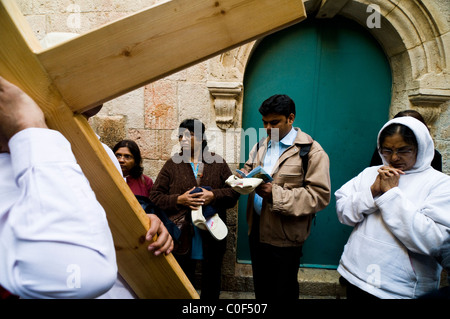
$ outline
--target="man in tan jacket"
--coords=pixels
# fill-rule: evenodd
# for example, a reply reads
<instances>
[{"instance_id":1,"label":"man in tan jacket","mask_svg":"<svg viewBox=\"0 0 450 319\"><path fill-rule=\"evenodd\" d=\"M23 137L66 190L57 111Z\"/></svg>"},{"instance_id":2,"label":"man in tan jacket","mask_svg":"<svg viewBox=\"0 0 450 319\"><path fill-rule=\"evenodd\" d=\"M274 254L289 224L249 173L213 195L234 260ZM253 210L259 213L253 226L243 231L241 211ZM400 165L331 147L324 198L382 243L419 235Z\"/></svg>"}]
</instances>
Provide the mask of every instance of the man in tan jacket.
<instances>
[{"instance_id":1,"label":"man in tan jacket","mask_svg":"<svg viewBox=\"0 0 450 319\"><path fill-rule=\"evenodd\" d=\"M274 95L262 103L259 109L268 137L254 146L242 171L248 172L261 165L272 177L274 181L261 184L248 196L247 219L249 227L249 240L252 263L255 297L259 299L299 299L299 286L297 278L303 244L309 235L313 216L328 205L330 200L330 190L329 159L322 147L307 134L293 127L295 116L295 104L287 95ZM309 148L307 163L302 163L303 151Z\"/></svg>"}]
</instances>

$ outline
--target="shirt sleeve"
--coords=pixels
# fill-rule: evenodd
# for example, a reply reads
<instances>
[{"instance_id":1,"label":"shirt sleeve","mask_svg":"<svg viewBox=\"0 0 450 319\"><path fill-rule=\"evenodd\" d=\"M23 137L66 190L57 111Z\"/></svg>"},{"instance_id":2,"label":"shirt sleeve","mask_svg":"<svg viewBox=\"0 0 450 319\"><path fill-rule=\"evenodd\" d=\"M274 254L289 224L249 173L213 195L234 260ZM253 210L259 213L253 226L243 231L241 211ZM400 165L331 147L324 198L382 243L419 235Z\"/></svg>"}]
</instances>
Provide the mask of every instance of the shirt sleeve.
<instances>
[{"instance_id":1,"label":"shirt sleeve","mask_svg":"<svg viewBox=\"0 0 450 319\"><path fill-rule=\"evenodd\" d=\"M221 185L218 188L212 189L215 198L213 203L215 206L227 209L235 206L240 196L240 194L236 192L229 186L225 182L228 177L232 175L232 173L227 163L222 158L222 161L218 163L214 163L214 169L217 175L218 180Z\"/></svg>"},{"instance_id":2,"label":"shirt sleeve","mask_svg":"<svg viewBox=\"0 0 450 319\"><path fill-rule=\"evenodd\" d=\"M378 209L373 198L370 188L371 184L364 182L369 180L373 182L377 176L372 171L374 170L366 170L346 183L339 189L335 192L336 202L336 209L338 218L340 222L347 225L354 226L365 218L365 216L374 212Z\"/></svg>"},{"instance_id":3,"label":"shirt sleeve","mask_svg":"<svg viewBox=\"0 0 450 319\"><path fill-rule=\"evenodd\" d=\"M58 132L46 129L31 128L22 131L13 136L9 143L13 176L11 187L17 187L17 198L6 212L0 212L1 219L0 238L0 280L2 285L11 292L24 298L91 298L101 295L111 288L117 277L117 269L113 241L104 210L96 199L95 195L75 159L68 141ZM8 193L0 189L0 198Z\"/></svg>"},{"instance_id":4,"label":"shirt sleeve","mask_svg":"<svg viewBox=\"0 0 450 319\"><path fill-rule=\"evenodd\" d=\"M169 215L174 212L176 212L180 209L183 209L183 206L177 204L177 199L180 194L178 192L174 192L171 188L172 182L174 178L180 171L176 170L177 166L172 160L168 160L163 166L158 175L155 181L151 191L149 195L150 200L157 206L165 211Z\"/></svg>"},{"instance_id":5,"label":"shirt sleeve","mask_svg":"<svg viewBox=\"0 0 450 319\"><path fill-rule=\"evenodd\" d=\"M437 184L420 206L408 199L400 188L394 187L375 200L380 209L383 219L387 226L398 239L410 250L417 253L429 255L435 249L443 244L448 235L447 233L450 229L450 219L449 215L450 207L450 182L439 186Z\"/></svg>"},{"instance_id":6,"label":"shirt sleeve","mask_svg":"<svg viewBox=\"0 0 450 319\"><path fill-rule=\"evenodd\" d=\"M106 144L102 143L101 143L111 160L119 172L122 177L123 177L123 173L119 162L118 162L117 158L113 152Z\"/></svg>"}]
</instances>

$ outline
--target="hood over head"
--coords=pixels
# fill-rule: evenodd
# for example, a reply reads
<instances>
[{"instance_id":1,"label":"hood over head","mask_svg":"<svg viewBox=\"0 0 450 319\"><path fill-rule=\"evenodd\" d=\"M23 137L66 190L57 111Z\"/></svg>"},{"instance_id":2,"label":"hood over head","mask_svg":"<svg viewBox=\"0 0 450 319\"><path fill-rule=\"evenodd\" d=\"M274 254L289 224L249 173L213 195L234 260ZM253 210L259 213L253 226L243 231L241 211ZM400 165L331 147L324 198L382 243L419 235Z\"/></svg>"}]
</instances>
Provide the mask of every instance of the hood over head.
<instances>
[{"instance_id":1,"label":"hood over head","mask_svg":"<svg viewBox=\"0 0 450 319\"><path fill-rule=\"evenodd\" d=\"M388 126L395 123L401 124L406 126L410 128L413 132L416 138L418 145L417 156L416 161L412 169L404 172L408 174L422 171L431 167L431 163L434 157L434 143L427 127L423 123L416 119L410 116L395 118L387 122L381 129L378 134L377 143L378 149L380 148L379 141L379 137L381 132ZM381 154L380 154L382 160L384 165L389 165Z\"/></svg>"}]
</instances>

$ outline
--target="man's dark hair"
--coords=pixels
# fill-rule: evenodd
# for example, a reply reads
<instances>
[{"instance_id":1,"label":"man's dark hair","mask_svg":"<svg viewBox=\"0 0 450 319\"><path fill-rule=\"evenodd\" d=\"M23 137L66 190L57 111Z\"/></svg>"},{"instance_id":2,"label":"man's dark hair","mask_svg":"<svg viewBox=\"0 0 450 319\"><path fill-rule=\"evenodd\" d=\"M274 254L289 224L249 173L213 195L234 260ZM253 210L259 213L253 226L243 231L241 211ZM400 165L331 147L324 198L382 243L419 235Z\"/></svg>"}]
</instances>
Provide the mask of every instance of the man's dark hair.
<instances>
[{"instance_id":1,"label":"man's dark hair","mask_svg":"<svg viewBox=\"0 0 450 319\"><path fill-rule=\"evenodd\" d=\"M296 114L295 109L295 104L293 100L289 96L277 94L272 96L264 101L260 107L259 112L264 116L275 113L288 117L291 113L295 115Z\"/></svg>"}]
</instances>

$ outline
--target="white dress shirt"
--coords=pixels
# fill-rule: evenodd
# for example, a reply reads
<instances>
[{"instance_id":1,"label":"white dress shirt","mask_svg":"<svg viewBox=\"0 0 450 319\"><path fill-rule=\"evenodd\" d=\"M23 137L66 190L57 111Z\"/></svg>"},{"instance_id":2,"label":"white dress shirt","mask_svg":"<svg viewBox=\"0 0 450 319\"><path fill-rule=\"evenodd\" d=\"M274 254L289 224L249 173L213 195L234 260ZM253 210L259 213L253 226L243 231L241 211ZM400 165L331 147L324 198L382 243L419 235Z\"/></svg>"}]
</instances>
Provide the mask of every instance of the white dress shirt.
<instances>
[{"instance_id":1,"label":"white dress shirt","mask_svg":"<svg viewBox=\"0 0 450 319\"><path fill-rule=\"evenodd\" d=\"M124 279L118 273L117 279L113 287L106 293L98 297L98 299L133 299L137 298L132 289L128 285ZM101 142L101 143L111 160L118 170L121 176L123 177L122 169L118 160L113 151L105 144ZM98 135L96 136L100 139ZM127 180L124 178L125 182Z\"/></svg>"},{"instance_id":2,"label":"white dress shirt","mask_svg":"<svg viewBox=\"0 0 450 319\"><path fill-rule=\"evenodd\" d=\"M94 298L108 291L113 285L117 277L117 269L113 241L104 210L96 199L95 195L75 159L68 141L58 132L46 129L30 128L17 133L9 141L10 154L4 153L0 155L0 284L12 293L24 298Z\"/></svg>"}]
</instances>

